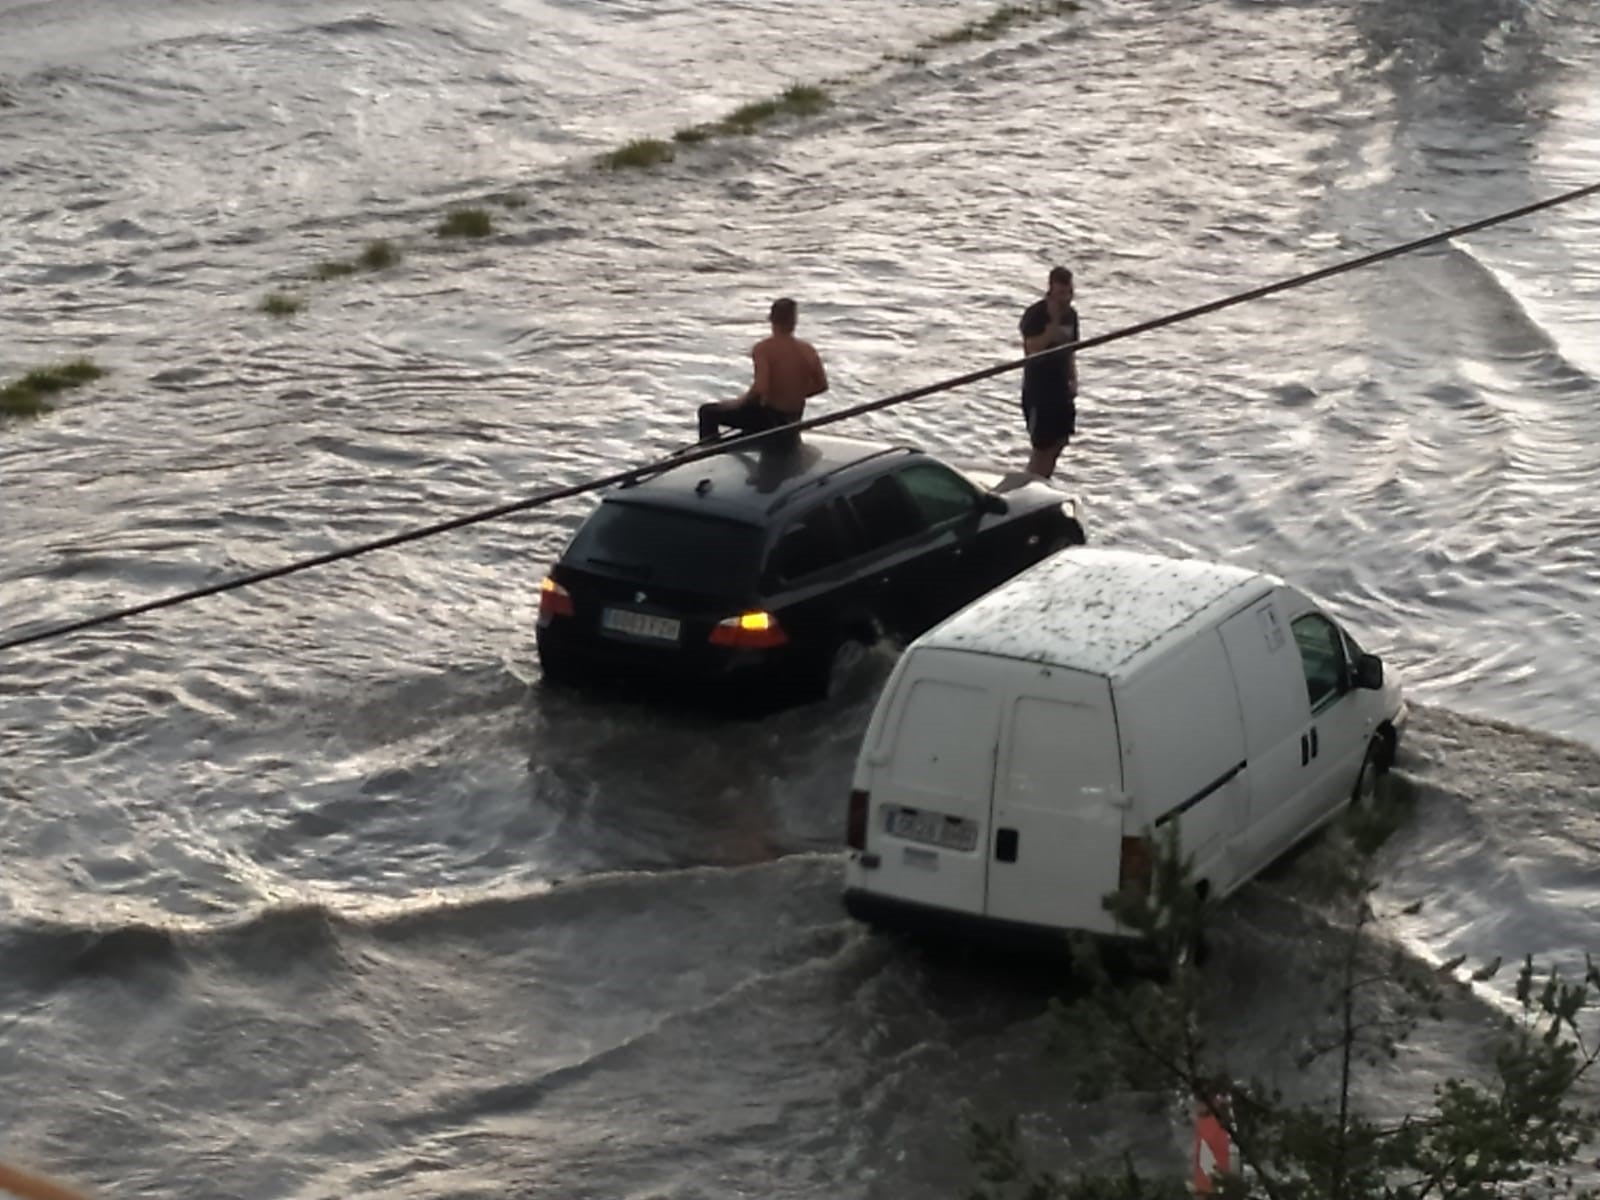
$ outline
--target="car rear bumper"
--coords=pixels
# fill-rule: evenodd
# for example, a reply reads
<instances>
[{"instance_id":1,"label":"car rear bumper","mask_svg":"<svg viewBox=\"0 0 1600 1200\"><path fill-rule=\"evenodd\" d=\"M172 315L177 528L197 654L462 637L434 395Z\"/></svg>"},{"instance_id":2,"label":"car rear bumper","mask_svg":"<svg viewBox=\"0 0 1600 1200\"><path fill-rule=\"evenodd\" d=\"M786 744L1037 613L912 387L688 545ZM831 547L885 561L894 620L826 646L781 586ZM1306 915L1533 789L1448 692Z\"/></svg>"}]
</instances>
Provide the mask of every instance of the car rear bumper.
<instances>
[{"instance_id":1,"label":"car rear bumper","mask_svg":"<svg viewBox=\"0 0 1600 1200\"><path fill-rule=\"evenodd\" d=\"M666 649L595 637L566 637L540 627L535 638L545 676L563 684L722 694L779 685L797 674L802 664L790 647L733 650L710 646Z\"/></svg>"}]
</instances>

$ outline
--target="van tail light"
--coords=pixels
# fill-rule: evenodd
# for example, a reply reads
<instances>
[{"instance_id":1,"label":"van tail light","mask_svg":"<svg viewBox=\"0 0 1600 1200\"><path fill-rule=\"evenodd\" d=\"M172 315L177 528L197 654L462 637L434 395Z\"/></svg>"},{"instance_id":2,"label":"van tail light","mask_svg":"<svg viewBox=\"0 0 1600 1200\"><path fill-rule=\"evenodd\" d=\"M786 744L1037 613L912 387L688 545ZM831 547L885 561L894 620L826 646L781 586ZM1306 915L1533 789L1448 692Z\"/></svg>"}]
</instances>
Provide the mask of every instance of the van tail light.
<instances>
[{"instance_id":1,"label":"van tail light","mask_svg":"<svg viewBox=\"0 0 1600 1200\"><path fill-rule=\"evenodd\" d=\"M870 794L867 790L855 789L850 792L847 822L847 843L849 847L858 850L865 850L870 800Z\"/></svg>"},{"instance_id":2,"label":"van tail light","mask_svg":"<svg viewBox=\"0 0 1600 1200\"><path fill-rule=\"evenodd\" d=\"M750 611L723 620L713 627L709 639L711 644L739 649L763 649L784 645L788 640L787 635L774 615L765 611Z\"/></svg>"},{"instance_id":3,"label":"van tail light","mask_svg":"<svg viewBox=\"0 0 1600 1200\"><path fill-rule=\"evenodd\" d=\"M541 585L539 612L539 623L545 623L556 617L571 616L574 612L574 603L568 590L551 577L546 576Z\"/></svg>"},{"instance_id":4,"label":"van tail light","mask_svg":"<svg viewBox=\"0 0 1600 1200\"><path fill-rule=\"evenodd\" d=\"M1121 851L1119 873L1119 890L1148 894L1152 882L1153 862L1150 842L1144 837L1126 837L1121 838Z\"/></svg>"}]
</instances>

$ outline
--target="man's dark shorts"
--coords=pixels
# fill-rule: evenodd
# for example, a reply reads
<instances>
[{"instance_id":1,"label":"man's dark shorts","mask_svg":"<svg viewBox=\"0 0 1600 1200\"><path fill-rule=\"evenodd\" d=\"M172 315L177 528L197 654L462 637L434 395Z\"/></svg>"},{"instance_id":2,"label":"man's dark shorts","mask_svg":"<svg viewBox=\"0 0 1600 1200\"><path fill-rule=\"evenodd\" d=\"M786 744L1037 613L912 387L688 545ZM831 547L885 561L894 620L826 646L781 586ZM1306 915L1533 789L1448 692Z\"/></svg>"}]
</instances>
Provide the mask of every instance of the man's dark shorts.
<instances>
[{"instance_id":1,"label":"man's dark shorts","mask_svg":"<svg viewBox=\"0 0 1600 1200\"><path fill-rule=\"evenodd\" d=\"M1075 432L1076 416L1075 403L1064 399L1039 402L1024 401L1023 409L1032 447L1040 449L1053 448L1069 441Z\"/></svg>"}]
</instances>

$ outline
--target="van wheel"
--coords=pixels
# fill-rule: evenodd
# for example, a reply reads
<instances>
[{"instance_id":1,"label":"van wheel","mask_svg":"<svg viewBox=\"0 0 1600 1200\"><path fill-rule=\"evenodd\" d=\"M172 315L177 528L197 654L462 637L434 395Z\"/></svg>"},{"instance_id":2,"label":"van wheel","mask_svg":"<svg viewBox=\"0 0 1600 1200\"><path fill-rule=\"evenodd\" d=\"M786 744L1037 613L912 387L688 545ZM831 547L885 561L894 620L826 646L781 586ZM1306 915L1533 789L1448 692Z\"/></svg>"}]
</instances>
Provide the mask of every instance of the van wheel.
<instances>
[{"instance_id":1,"label":"van wheel","mask_svg":"<svg viewBox=\"0 0 1600 1200\"><path fill-rule=\"evenodd\" d=\"M1387 772L1392 755L1388 739L1381 733L1375 735L1370 741L1357 779L1352 790L1351 801L1353 807L1364 810L1371 810L1379 806L1383 800L1382 778Z\"/></svg>"}]
</instances>

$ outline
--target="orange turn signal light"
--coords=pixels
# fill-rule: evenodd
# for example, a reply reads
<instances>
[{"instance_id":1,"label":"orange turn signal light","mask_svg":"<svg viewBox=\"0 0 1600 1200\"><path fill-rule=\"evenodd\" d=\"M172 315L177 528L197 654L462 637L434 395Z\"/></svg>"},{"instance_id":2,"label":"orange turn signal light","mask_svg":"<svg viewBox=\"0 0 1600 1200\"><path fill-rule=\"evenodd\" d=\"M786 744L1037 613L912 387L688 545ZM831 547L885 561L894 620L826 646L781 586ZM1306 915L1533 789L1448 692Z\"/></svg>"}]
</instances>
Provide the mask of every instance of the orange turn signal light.
<instances>
[{"instance_id":1,"label":"orange turn signal light","mask_svg":"<svg viewBox=\"0 0 1600 1200\"><path fill-rule=\"evenodd\" d=\"M771 648L788 642L787 636L775 616L767 611L750 611L721 620L711 631L710 640L712 644L743 649Z\"/></svg>"},{"instance_id":2,"label":"orange turn signal light","mask_svg":"<svg viewBox=\"0 0 1600 1200\"><path fill-rule=\"evenodd\" d=\"M546 576L541 583L539 619L543 621L556 617L573 615L574 605L569 591L550 576Z\"/></svg>"}]
</instances>

